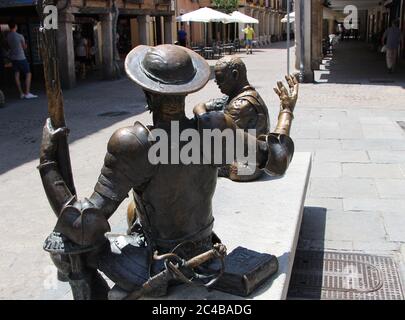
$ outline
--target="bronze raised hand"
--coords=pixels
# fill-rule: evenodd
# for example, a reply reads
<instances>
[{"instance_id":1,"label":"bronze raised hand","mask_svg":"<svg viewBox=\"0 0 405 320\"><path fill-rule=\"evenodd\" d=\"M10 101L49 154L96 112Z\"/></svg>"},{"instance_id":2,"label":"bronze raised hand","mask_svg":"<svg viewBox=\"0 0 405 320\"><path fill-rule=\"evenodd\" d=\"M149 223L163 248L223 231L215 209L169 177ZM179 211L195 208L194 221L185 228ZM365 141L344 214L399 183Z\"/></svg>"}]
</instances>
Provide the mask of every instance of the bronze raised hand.
<instances>
[{"instance_id":1,"label":"bronze raised hand","mask_svg":"<svg viewBox=\"0 0 405 320\"><path fill-rule=\"evenodd\" d=\"M294 117L293 114L296 104L298 97L299 83L295 76L291 75L287 75L285 78L288 84L289 88L286 88L281 81L277 81L277 88L274 88L275 93L279 96L280 100L280 111L277 126L274 132L280 134L290 135L290 131L291 123Z\"/></svg>"},{"instance_id":2,"label":"bronze raised hand","mask_svg":"<svg viewBox=\"0 0 405 320\"><path fill-rule=\"evenodd\" d=\"M279 96L280 100L281 109L284 110L288 110L292 112L293 112L298 98L299 84L299 83L295 76L291 75L286 75L285 78L289 86L288 90L281 81L277 81L277 87L279 88L274 88L275 93Z\"/></svg>"}]
</instances>

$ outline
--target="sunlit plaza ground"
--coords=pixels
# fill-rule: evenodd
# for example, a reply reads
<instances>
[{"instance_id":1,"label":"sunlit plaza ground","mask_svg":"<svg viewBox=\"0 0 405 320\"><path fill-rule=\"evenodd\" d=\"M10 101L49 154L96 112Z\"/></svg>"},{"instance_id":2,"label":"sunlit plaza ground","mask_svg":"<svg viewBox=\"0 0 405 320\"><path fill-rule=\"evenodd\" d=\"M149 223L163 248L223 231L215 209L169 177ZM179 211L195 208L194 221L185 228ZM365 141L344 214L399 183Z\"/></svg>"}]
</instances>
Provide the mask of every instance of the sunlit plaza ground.
<instances>
[{"instance_id":1,"label":"sunlit plaza ground","mask_svg":"<svg viewBox=\"0 0 405 320\"><path fill-rule=\"evenodd\" d=\"M393 258L403 279L405 275L405 217L403 213L405 206L405 133L401 126L401 121L405 123L405 74L403 65L393 74L386 73L383 55L371 51L365 43L348 42L337 45L332 57L326 58L320 71L315 74L316 84L301 84L291 135L298 151L311 151L313 157L312 170L306 200L298 246L298 250L332 250L381 255ZM8 90L6 107L0 109L0 209L3 221L0 227L0 298L25 299L38 299L60 297L70 298L66 284L54 285L54 269L47 253L42 250L42 243L54 226L56 219L49 206L36 168L43 124L47 116L47 101L43 91L36 90L40 97L36 100L17 100L13 95L13 90ZM66 118L70 131L71 161L79 198L90 196L102 165L108 139L116 129L139 121L145 124L151 124L151 115L145 109L146 103L141 89L124 77L116 81L92 81L81 83L74 89L64 92ZM278 99L272 88L286 74L286 56L285 43L280 42L265 48L256 48L253 55L246 55L243 50L238 54L247 65L249 80L262 96L269 109L273 129L279 112ZM209 83L200 91L187 97L187 113L191 118L193 105L221 95L212 77ZM126 202L124 202L110 221L113 226L124 226ZM209 64L214 65L216 60L210 60ZM65 289L65 295L59 293Z\"/></svg>"}]
</instances>

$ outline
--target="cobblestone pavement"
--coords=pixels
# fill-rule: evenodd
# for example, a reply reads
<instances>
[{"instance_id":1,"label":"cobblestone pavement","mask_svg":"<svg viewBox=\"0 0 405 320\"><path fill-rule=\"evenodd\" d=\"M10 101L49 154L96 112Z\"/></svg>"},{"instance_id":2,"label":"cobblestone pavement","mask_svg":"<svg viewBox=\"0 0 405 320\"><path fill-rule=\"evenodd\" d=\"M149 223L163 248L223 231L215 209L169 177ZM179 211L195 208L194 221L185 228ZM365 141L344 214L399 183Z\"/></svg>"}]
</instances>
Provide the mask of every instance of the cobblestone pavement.
<instances>
[{"instance_id":1,"label":"cobblestone pavement","mask_svg":"<svg viewBox=\"0 0 405 320\"><path fill-rule=\"evenodd\" d=\"M404 276L405 244L405 197L405 133L396 122L405 120L405 77L402 69L392 76L385 73L383 56L369 51L366 45L348 42L339 45L332 59L326 59L323 69L315 75L322 83L302 84L292 132L297 151L311 151L313 155L313 166L299 242L299 248L347 250L395 256ZM0 299L42 299L59 297L70 298L68 285L55 282L55 271L48 256L42 249L42 242L54 225L56 219L50 209L36 168L42 125L46 117L46 98L42 92L38 100L22 101L8 98L7 107L0 109L0 210L3 220L0 227ZM71 130L70 143L72 164L78 195L82 198L90 195L102 164L108 139L117 128L139 121L150 124L151 116L144 108L145 103L141 90L125 79L111 82L103 81L83 84L64 93L67 122ZM278 102L272 88L285 74L286 54L283 43L278 43L269 48L260 48L252 55L239 54L247 65L249 79L262 95L269 108L273 128L278 114ZM195 104L221 95L212 79L204 89L187 98L187 112L190 116L192 108ZM126 201L112 218L111 225L124 225Z\"/></svg>"}]
</instances>

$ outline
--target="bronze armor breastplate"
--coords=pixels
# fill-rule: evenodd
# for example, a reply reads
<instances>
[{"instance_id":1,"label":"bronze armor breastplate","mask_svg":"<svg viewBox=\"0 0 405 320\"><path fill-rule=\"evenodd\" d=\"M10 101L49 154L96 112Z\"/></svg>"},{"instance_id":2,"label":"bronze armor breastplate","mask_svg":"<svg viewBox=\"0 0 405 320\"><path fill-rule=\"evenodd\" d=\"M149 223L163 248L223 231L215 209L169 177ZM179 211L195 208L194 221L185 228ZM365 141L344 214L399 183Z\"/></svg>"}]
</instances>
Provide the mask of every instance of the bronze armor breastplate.
<instances>
[{"instance_id":1,"label":"bronze armor breastplate","mask_svg":"<svg viewBox=\"0 0 405 320\"><path fill-rule=\"evenodd\" d=\"M239 108L242 101L247 101L256 111L256 119L252 119L252 121L247 120L242 122L249 124L243 128L238 125L238 119L234 119L235 123L242 129L246 130L251 129L257 129L257 136L264 134L268 134L270 131L270 123L268 111L267 107L265 103L258 93L253 88L249 87L248 89L237 96L229 102L224 111L226 114L230 115L234 118L232 115L237 113Z\"/></svg>"}]
</instances>

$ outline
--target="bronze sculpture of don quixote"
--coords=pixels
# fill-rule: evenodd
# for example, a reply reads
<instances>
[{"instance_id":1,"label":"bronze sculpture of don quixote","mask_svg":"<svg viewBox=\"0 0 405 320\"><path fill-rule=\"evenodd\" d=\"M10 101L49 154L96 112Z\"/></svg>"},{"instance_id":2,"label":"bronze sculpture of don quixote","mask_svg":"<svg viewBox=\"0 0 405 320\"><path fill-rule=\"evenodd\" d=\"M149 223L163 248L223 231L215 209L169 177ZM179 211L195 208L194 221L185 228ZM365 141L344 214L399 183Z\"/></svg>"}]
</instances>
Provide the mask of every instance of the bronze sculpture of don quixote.
<instances>
[{"instance_id":1,"label":"bronze sculpture of don quixote","mask_svg":"<svg viewBox=\"0 0 405 320\"><path fill-rule=\"evenodd\" d=\"M107 144L107 151L99 178L90 197L79 201L74 186L67 141L68 133L63 113L63 100L59 81L56 46L56 30L41 28L40 43L47 89L49 117L43 129L39 169L45 192L57 219L53 232L45 240L44 247L57 267L59 280L70 282L74 299L136 299L144 296L159 297L167 295L169 287L181 283L206 287L246 297L278 270L278 264L276 257L240 247L228 254L225 246L213 231L213 214L212 201L218 178L218 169L228 167L234 173L240 164L236 151L228 149L222 138L207 151L202 143L198 144L198 158L205 161L192 163L156 163L150 159L151 151L158 143L154 136L156 129L167 134L167 144L171 144L171 132L175 123L180 133L193 129L199 137L207 130L221 134L226 130L233 133L234 139L255 147L253 176L245 180L233 175L235 181L248 181L261 176L256 172L264 172L271 175L283 175L287 169L294 153L294 145L289 134L298 92L298 83L295 77L287 75L288 89L280 81L274 91L280 96L280 111L276 129L270 133L267 120L268 115L262 99L248 83L239 61L222 61L216 69L216 77L221 79L220 89L230 97L223 110L209 110L210 103L197 106L192 119L185 116L185 97L203 88L209 80L210 68L203 58L191 50L175 45L137 46L126 56L125 67L128 77L142 88L154 122L149 126L139 122L114 132ZM131 191L135 200L128 209L129 228L126 235L111 235L108 220ZM232 161L228 164L224 159L217 163L214 152L232 154ZM246 129L255 129L255 123L260 124L260 134L252 135ZM39 1L38 8L40 15L44 6L52 1ZM111 289L100 272L109 278L115 284ZM244 119L244 112L238 113L240 109L249 110L249 119ZM260 122L249 121L258 118ZM250 124L244 127L241 123Z\"/></svg>"}]
</instances>

